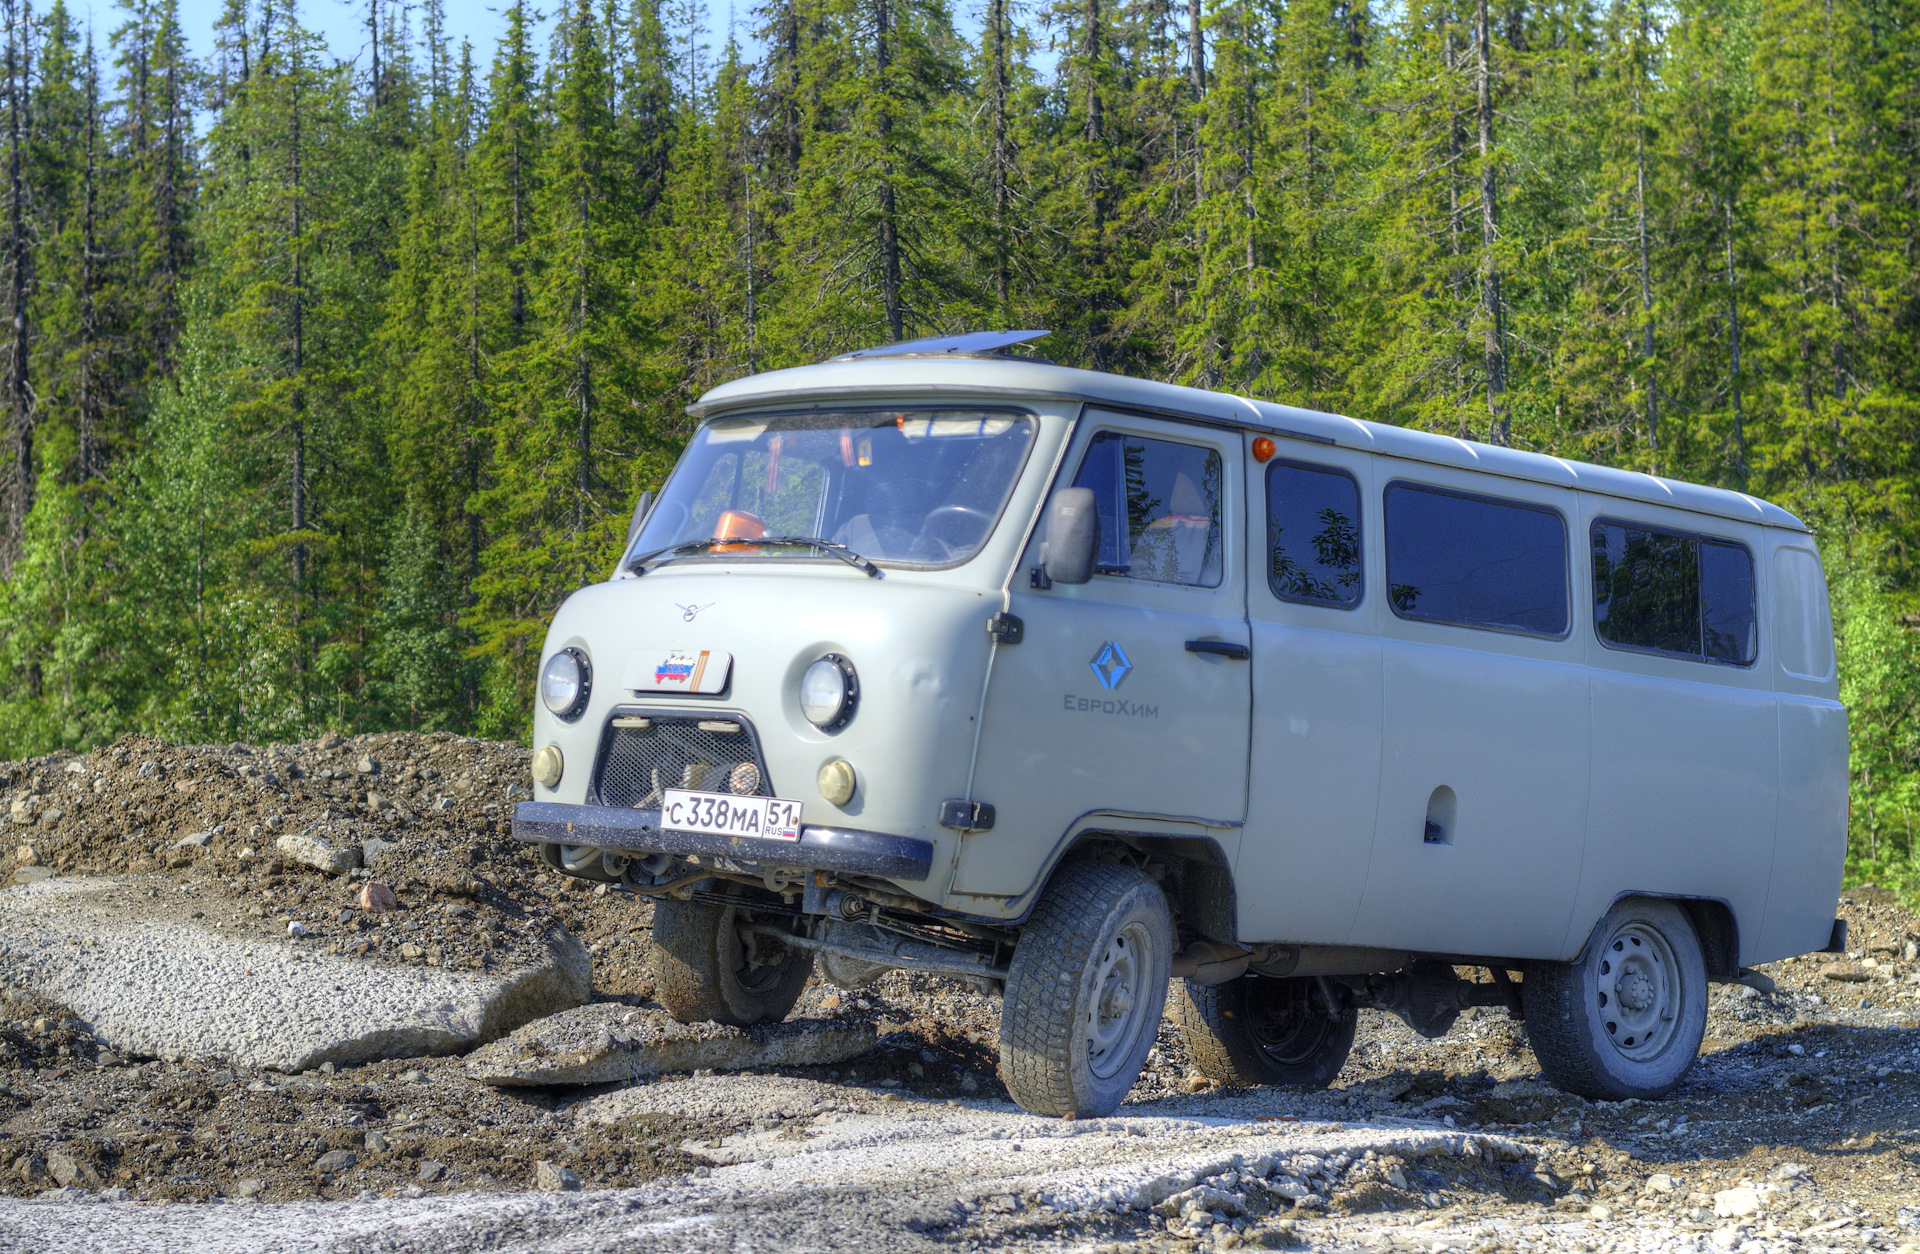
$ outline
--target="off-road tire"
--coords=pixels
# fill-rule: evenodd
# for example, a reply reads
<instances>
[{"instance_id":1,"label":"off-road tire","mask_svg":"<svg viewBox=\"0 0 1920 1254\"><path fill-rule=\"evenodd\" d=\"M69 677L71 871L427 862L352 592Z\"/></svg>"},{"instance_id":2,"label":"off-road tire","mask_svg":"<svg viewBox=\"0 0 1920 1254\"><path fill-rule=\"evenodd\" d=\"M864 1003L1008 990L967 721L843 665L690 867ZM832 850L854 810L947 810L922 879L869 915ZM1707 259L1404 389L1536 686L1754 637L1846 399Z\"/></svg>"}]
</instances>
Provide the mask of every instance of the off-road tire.
<instances>
[{"instance_id":1,"label":"off-road tire","mask_svg":"<svg viewBox=\"0 0 1920 1254\"><path fill-rule=\"evenodd\" d=\"M1571 963L1538 962L1528 965L1522 989L1527 1036L1544 1073L1557 1088L1594 1100L1655 1099L1674 1091L1694 1061L1704 1033L1709 991L1701 945L1686 910L1671 900L1630 897L1615 904L1597 926L1580 956Z\"/></svg>"},{"instance_id":2,"label":"off-road tire","mask_svg":"<svg viewBox=\"0 0 1920 1254\"><path fill-rule=\"evenodd\" d=\"M1173 998L1173 1018L1182 1031L1192 1064L1204 1076L1226 1086L1278 1086L1314 1090L1325 1089L1339 1073L1351 1051L1357 1028L1357 1016L1350 1011L1339 1019L1330 1014L1313 980L1301 978L1273 979L1247 975L1209 988L1184 981Z\"/></svg>"},{"instance_id":3,"label":"off-road tire","mask_svg":"<svg viewBox=\"0 0 1920 1254\"><path fill-rule=\"evenodd\" d=\"M747 944L735 924L752 915L753 898L742 895L724 905L710 901L663 899L655 903L652 930L653 963L656 998L679 1023L713 1022L737 1026L780 1021L791 1011L813 970L812 952L790 947L778 947L768 962L766 947L779 945L763 938L756 940L764 961L757 968L749 964Z\"/></svg>"},{"instance_id":4,"label":"off-road tire","mask_svg":"<svg viewBox=\"0 0 1920 1254\"><path fill-rule=\"evenodd\" d=\"M1048 884L1018 940L1010 966L1001 1015L1000 1073L1014 1101L1033 1113L1050 1116L1098 1117L1114 1112L1130 1091L1156 1038L1167 994L1173 939L1172 919L1162 889L1145 873L1127 866L1088 862L1063 865Z\"/></svg>"}]
</instances>

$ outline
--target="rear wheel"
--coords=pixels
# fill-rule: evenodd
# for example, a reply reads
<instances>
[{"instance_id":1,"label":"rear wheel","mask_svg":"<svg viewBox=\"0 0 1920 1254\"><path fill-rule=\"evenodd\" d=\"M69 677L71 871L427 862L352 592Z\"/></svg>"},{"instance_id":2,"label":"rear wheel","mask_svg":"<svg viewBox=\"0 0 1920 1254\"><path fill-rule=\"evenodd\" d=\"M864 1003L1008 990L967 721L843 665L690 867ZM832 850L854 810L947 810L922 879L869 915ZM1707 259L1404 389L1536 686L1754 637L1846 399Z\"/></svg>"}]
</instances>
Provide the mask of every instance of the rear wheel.
<instances>
[{"instance_id":1,"label":"rear wheel","mask_svg":"<svg viewBox=\"0 0 1920 1254\"><path fill-rule=\"evenodd\" d=\"M1703 1039L1709 989L1701 947L1686 910L1673 901L1632 897L1616 904L1599 924L1581 956L1573 962L1531 964L1522 987L1529 1040L1545 1074L1559 1089L1595 1100L1651 1099L1671 1093L1691 1066Z\"/></svg>"},{"instance_id":2,"label":"rear wheel","mask_svg":"<svg viewBox=\"0 0 1920 1254\"><path fill-rule=\"evenodd\" d=\"M1273 979L1245 976L1209 988L1185 982L1175 1001L1174 1017L1183 1032L1193 1064L1205 1076L1221 1084L1242 1086L1267 1085L1323 1090L1338 1075L1354 1044L1358 1018L1350 1013L1338 1019L1314 980L1303 978Z\"/></svg>"},{"instance_id":3,"label":"rear wheel","mask_svg":"<svg viewBox=\"0 0 1920 1254\"><path fill-rule=\"evenodd\" d=\"M755 906L771 907L772 899L756 902L751 889L730 892L724 904L711 901L663 899L655 904L652 936L656 997L675 1019L684 1023L708 1021L739 1026L781 1021L792 1010L812 971L812 954L759 934L743 932L740 925L757 921L781 924L784 916L768 911L764 920L756 920Z\"/></svg>"},{"instance_id":4,"label":"rear wheel","mask_svg":"<svg viewBox=\"0 0 1920 1254\"><path fill-rule=\"evenodd\" d=\"M1173 927L1165 897L1156 882L1136 868L1104 863L1074 863L1061 868L1048 885L1018 941L1010 966L1002 1010L1000 1051L1002 1076L1015 1102L1039 1115L1094 1117L1113 1113L1131 1089L1153 1044L1164 1007L1171 963Z\"/></svg>"}]
</instances>

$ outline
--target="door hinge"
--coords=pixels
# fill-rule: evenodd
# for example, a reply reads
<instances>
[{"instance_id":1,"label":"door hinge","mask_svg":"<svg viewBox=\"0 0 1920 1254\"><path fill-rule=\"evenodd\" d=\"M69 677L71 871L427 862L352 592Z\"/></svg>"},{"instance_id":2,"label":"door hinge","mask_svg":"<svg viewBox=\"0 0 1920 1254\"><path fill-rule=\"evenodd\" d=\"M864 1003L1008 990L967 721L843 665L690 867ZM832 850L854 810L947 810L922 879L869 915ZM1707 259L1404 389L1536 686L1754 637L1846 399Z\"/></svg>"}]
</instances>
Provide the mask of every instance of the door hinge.
<instances>
[{"instance_id":1,"label":"door hinge","mask_svg":"<svg viewBox=\"0 0 1920 1254\"><path fill-rule=\"evenodd\" d=\"M982 831L991 830L995 823L995 808L991 804L959 799L950 799L941 803L940 822L943 827L961 831Z\"/></svg>"},{"instance_id":2,"label":"door hinge","mask_svg":"<svg viewBox=\"0 0 1920 1254\"><path fill-rule=\"evenodd\" d=\"M1024 632L1024 624L1022 618L1000 611L987 620L987 631L996 644L1013 645L1022 642Z\"/></svg>"}]
</instances>

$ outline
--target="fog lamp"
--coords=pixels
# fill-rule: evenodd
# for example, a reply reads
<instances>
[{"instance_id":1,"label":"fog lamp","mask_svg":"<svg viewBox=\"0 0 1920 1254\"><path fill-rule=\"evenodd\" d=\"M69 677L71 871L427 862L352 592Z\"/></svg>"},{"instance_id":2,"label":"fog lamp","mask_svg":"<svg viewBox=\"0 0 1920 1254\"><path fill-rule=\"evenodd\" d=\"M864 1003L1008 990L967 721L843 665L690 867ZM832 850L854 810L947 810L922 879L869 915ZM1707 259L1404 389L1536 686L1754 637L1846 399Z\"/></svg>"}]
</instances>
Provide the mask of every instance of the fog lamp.
<instances>
[{"instance_id":1,"label":"fog lamp","mask_svg":"<svg viewBox=\"0 0 1920 1254\"><path fill-rule=\"evenodd\" d=\"M836 758L824 763L818 772L817 783L820 794L824 800L837 807L844 807L854 796L857 784L855 770L848 761Z\"/></svg>"}]
</instances>

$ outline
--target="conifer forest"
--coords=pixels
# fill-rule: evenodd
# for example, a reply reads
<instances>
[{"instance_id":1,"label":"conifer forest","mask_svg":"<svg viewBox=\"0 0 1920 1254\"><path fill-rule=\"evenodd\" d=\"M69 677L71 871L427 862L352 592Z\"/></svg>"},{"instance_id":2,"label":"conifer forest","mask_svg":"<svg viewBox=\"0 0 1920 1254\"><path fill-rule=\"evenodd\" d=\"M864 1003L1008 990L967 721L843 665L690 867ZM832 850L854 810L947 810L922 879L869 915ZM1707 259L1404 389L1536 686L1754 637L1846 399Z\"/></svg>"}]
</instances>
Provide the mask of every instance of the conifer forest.
<instances>
[{"instance_id":1,"label":"conifer forest","mask_svg":"<svg viewBox=\"0 0 1920 1254\"><path fill-rule=\"evenodd\" d=\"M226 0L208 60L189 56L176 0L119 0L90 27L61 1L3 0L0 553L0 758L89 746L134 730L205 743L408 727L524 737L544 622L568 590L608 574L639 491L658 486L690 431L685 404L728 378L901 338L1002 326L1052 328L1037 350L1057 361L1214 388L1743 490L1778 502L1814 524L1829 568L1853 738L1852 876L1914 887L1920 782L1920 102L1920 0L967 0L767 0L738 19L751 40L713 39L704 0L559 0L551 22L509 0L497 48L452 44L441 1L361 0L368 48L354 64L335 60L289 0Z\"/></svg>"}]
</instances>

